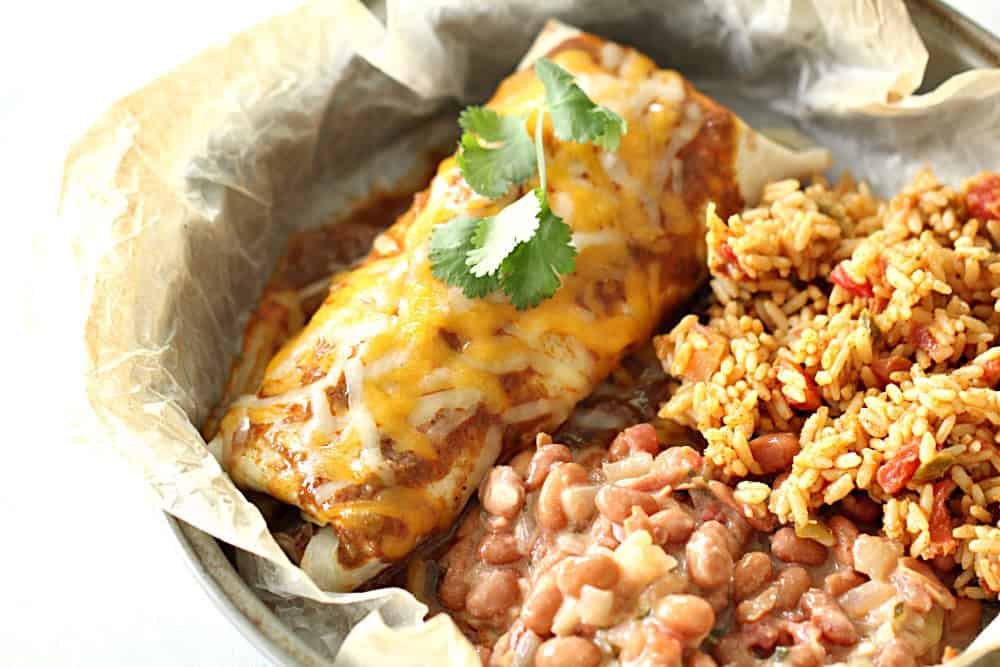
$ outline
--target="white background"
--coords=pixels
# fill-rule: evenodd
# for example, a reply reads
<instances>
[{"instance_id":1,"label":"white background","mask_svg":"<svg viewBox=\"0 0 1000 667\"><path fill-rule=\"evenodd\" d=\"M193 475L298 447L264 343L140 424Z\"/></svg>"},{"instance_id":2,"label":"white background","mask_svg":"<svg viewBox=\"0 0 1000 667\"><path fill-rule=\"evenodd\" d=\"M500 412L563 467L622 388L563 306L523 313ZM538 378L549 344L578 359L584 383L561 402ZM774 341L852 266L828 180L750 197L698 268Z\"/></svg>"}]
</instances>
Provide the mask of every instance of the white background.
<instances>
[{"instance_id":1,"label":"white background","mask_svg":"<svg viewBox=\"0 0 1000 667\"><path fill-rule=\"evenodd\" d=\"M63 261L60 249L43 247L33 240L34 231L51 224L61 160L67 146L110 102L227 35L297 3L290 0L242 0L238 3L185 0L158 3L129 0L88 0L84 2L22 2L0 18L0 202L0 268L5 294L15 293L15 302L0 310L0 337L6 338L0 376L0 508L0 664L201 665L263 665L268 664L211 604L190 572L160 513L101 443L74 443L60 409L59 397L72 383L75 370L53 360L56 332L45 324L54 289L65 295L72 287L36 270L35 251ZM1000 32L1000 2L989 0L954 0L954 4L994 32Z\"/></svg>"}]
</instances>

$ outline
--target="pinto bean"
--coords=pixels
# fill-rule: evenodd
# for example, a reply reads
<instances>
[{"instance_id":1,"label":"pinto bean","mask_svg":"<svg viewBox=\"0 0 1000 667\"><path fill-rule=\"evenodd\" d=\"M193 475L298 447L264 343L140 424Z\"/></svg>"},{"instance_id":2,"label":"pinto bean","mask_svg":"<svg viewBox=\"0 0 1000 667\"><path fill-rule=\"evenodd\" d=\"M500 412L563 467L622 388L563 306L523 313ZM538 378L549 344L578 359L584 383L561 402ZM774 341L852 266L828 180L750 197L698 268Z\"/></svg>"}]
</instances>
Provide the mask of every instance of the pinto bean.
<instances>
[{"instance_id":1,"label":"pinto bean","mask_svg":"<svg viewBox=\"0 0 1000 667\"><path fill-rule=\"evenodd\" d=\"M546 575L529 594L521 610L521 620L526 627L541 637L551 634L553 620L563 601L563 597L553 577Z\"/></svg>"},{"instance_id":2,"label":"pinto bean","mask_svg":"<svg viewBox=\"0 0 1000 667\"><path fill-rule=\"evenodd\" d=\"M860 533L857 527L847 518L840 516L833 516L828 522L828 526L833 534L836 541L833 547L833 555L837 562L848 567L853 568L854 564L853 551L853 545Z\"/></svg>"},{"instance_id":3,"label":"pinto bean","mask_svg":"<svg viewBox=\"0 0 1000 667\"><path fill-rule=\"evenodd\" d=\"M689 646L698 646L711 630L715 622L715 613L710 604L703 599L693 595L674 594L665 596L657 604L653 613L655 619L663 628Z\"/></svg>"},{"instance_id":4,"label":"pinto bean","mask_svg":"<svg viewBox=\"0 0 1000 667\"><path fill-rule=\"evenodd\" d=\"M780 571L775 582L777 594L775 606L779 609L784 610L794 609L798 604L803 594L809 589L812 584L810 576L804 568L797 566L791 566Z\"/></svg>"},{"instance_id":5,"label":"pinto bean","mask_svg":"<svg viewBox=\"0 0 1000 667\"><path fill-rule=\"evenodd\" d=\"M825 653L821 646L804 644L789 647L784 662L791 667L819 667L824 663Z\"/></svg>"},{"instance_id":6,"label":"pinto bean","mask_svg":"<svg viewBox=\"0 0 1000 667\"><path fill-rule=\"evenodd\" d=\"M480 517L477 512L469 512L460 523L456 533L456 536L460 541L476 532L482 524Z\"/></svg>"},{"instance_id":7,"label":"pinto bean","mask_svg":"<svg viewBox=\"0 0 1000 667\"><path fill-rule=\"evenodd\" d=\"M478 553L480 558L491 565L506 564L519 560L522 556L518 549L517 539L510 533L491 533L485 535L479 546Z\"/></svg>"},{"instance_id":8,"label":"pinto bean","mask_svg":"<svg viewBox=\"0 0 1000 667\"><path fill-rule=\"evenodd\" d=\"M786 562L800 563L805 565L816 566L826 562L827 554L825 547L817 542L806 538L801 538L796 535L794 529L790 527L783 527L772 536L771 551L778 558Z\"/></svg>"},{"instance_id":9,"label":"pinto bean","mask_svg":"<svg viewBox=\"0 0 1000 667\"><path fill-rule=\"evenodd\" d=\"M502 569L496 569L488 572L480 577L467 596L465 602L465 608L471 615L481 618L488 618L500 615L515 604L519 597L518 578L517 573L512 570Z\"/></svg>"},{"instance_id":10,"label":"pinto bean","mask_svg":"<svg viewBox=\"0 0 1000 667\"><path fill-rule=\"evenodd\" d=\"M935 570L940 573L947 573L953 570L957 567L958 563L954 555L950 554L935 556L931 562Z\"/></svg>"},{"instance_id":11,"label":"pinto bean","mask_svg":"<svg viewBox=\"0 0 1000 667\"><path fill-rule=\"evenodd\" d=\"M452 567L445 572L438 590L438 597L443 606L453 611L460 611L464 609L465 605L465 601L470 589L470 583L467 578L468 571Z\"/></svg>"},{"instance_id":12,"label":"pinto bean","mask_svg":"<svg viewBox=\"0 0 1000 667\"><path fill-rule=\"evenodd\" d=\"M659 505L651 494L641 491L634 490L615 485L611 485L601 488L596 497L596 505L601 514L616 523L622 523L631 513L633 507L639 507L649 515L657 512Z\"/></svg>"},{"instance_id":13,"label":"pinto bean","mask_svg":"<svg viewBox=\"0 0 1000 667\"><path fill-rule=\"evenodd\" d=\"M524 485L520 476L509 466L497 466L490 471L479 490L480 501L484 509L491 514L510 519L516 517L524 504L525 492Z\"/></svg>"},{"instance_id":14,"label":"pinto bean","mask_svg":"<svg viewBox=\"0 0 1000 667\"><path fill-rule=\"evenodd\" d=\"M651 472L637 477L620 480L617 484L625 488L651 493L656 493L665 489L669 492L671 490L669 486L670 480L666 475L656 472Z\"/></svg>"},{"instance_id":15,"label":"pinto bean","mask_svg":"<svg viewBox=\"0 0 1000 667\"><path fill-rule=\"evenodd\" d=\"M617 461L635 453L646 452L655 456L659 451L658 435L654 427L646 422L625 429L615 437L608 450L608 460Z\"/></svg>"},{"instance_id":16,"label":"pinto bean","mask_svg":"<svg viewBox=\"0 0 1000 667\"><path fill-rule=\"evenodd\" d=\"M745 625L740 629L739 634L745 645L761 649L765 651L771 650L777 643L781 635L781 623L776 617L767 617L755 622Z\"/></svg>"},{"instance_id":17,"label":"pinto bean","mask_svg":"<svg viewBox=\"0 0 1000 667\"><path fill-rule=\"evenodd\" d=\"M641 655L645 647L645 638L644 623L641 621L630 621L624 634L624 638L619 657L621 661L628 662L636 661Z\"/></svg>"},{"instance_id":18,"label":"pinto bean","mask_svg":"<svg viewBox=\"0 0 1000 667\"><path fill-rule=\"evenodd\" d=\"M573 460L572 454L567 446L560 444L547 444L539 447L536 451L530 462L528 474L525 480L526 490L533 491L541 488L547 477L555 464L561 462L569 462Z\"/></svg>"},{"instance_id":19,"label":"pinto bean","mask_svg":"<svg viewBox=\"0 0 1000 667\"><path fill-rule=\"evenodd\" d=\"M534 663L536 667L597 667L602 659L601 653L595 644L581 637L574 636L550 638L540 646L536 654Z\"/></svg>"},{"instance_id":20,"label":"pinto bean","mask_svg":"<svg viewBox=\"0 0 1000 667\"><path fill-rule=\"evenodd\" d=\"M642 627L644 636L643 650L644 656L644 664L659 665L676 665L680 664L683 651L682 642L671 633L663 630L659 624L646 622Z\"/></svg>"},{"instance_id":21,"label":"pinto bean","mask_svg":"<svg viewBox=\"0 0 1000 667\"><path fill-rule=\"evenodd\" d=\"M519 452L509 463L511 468L524 480L528 478L531 462L534 456L535 451L531 449Z\"/></svg>"},{"instance_id":22,"label":"pinto bean","mask_svg":"<svg viewBox=\"0 0 1000 667\"><path fill-rule=\"evenodd\" d=\"M866 581L863 576L852 570L839 570L826 576L824 580L824 590L834 597L838 597L847 591L860 585Z\"/></svg>"},{"instance_id":23,"label":"pinto bean","mask_svg":"<svg viewBox=\"0 0 1000 667\"><path fill-rule=\"evenodd\" d=\"M753 506L744 503L736 499L733 489L722 482L714 480L708 482L707 487L725 506L733 511L727 515L726 523L732 538L730 542L734 552L740 549L745 542L750 538L751 527L764 532L772 532L777 524L777 518L767 510L761 513Z\"/></svg>"},{"instance_id":24,"label":"pinto bean","mask_svg":"<svg viewBox=\"0 0 1000 667\"><path fill-rule=\"evenodd\" d=\"M722 638L716 646L713 652L713 656L719 664L737 667L752 667L757 664L757 660L749 648L744 642L741 637L735 634L731 634Z\"/></svg>"},{"instance_id":25,"label":"pinto bean","mask_svg":"<svg viewBox=\"0 0 1000 667\"><path fill-rule=\"evenodd\" d=\"M587 526L596 512L595 499L597 489L593 486L579 486L574 489L564 490L561 495L562 509L570 525L578 529Z\"/></svg>"},{"instance_id":26,"label":"pinto bean","mask_svg":"<svg viewBox=\"0 0 1000 667\"><path fill-rule=\"evenodd\" d=\"M465 600L471 586L471 576L470 572L475 554L475 541L472 535L472 529L468 528L464 537L460 538L441 560L442 565L447 568L438 589L438 598L444 606L453 611L459 611L465 608ZM468 525L474 525L478 522L472 522L467 519L460 528L460 532Z\"/></svg>"},{"instance_id":27,"label":"pinto bean","mask_svg":"<svg viewBox=\"0 0 1000 667\"><path fill-rule=\"evenodd\" d=\"M798 436L792 433L781 432L762 435L751 440L749 444L754 460L758 463L765 474L780 472L790 468L795 455L799 453L801 448Z\"/></svg>"},{"instance_id":28,"label":"pinto bean","mask_svg":"<svg viewBox=\"0 0 1000 667\"><path fill-rule=\"evenodd\" d=\"M809 589L802 597L802 606L810 615L812 621L829 641L840 645L849 646L855 644L858 640L858 635L856 629L841 608L831 596L818 589Z\"/></svg>"},{"instance_id":29,"label":"pinto bean","mask_svg":"<svg viewBox=\"0 0 1000 667\"><path fill-rule=\"evenodd\" d=\"M655 458L652 469L654 473L662 477L665 485L675 486L690 479L693 473L700 470L703 464L703 459L700 454L691 447L683 446L674 446L666 449Z\"/></svg>"},{"instance_id":30,"label":"pinto bean","mask_svg":"<svg viewBox=\"0 0 1000 667\"><path fill-rule=\"evenodd\" d=\"M741 601L760 590L772 579L772 567L771 560L764 552L751 552L744 555L735 565L733 575L733 596L737 601Z\"/></svg>"},{"instance_id":31,"label":"pinto bean","mask_svg":"<svg viewBox=\"0 0 1000 667\"><path fill-rule=\"evenodd\" d=\"M647 514L643 511L641 507L633 507L630 515L622 524L626 536L636 532L644 531L652 535L652 525Z\"/></svg>"},{"instance_id":32,"label":"pinto bean","mask_svg":"<svg viewBox=\"0 0 1000 667\"><path fill-rule=\"evenodd\" d=\"M566 527L567 521L562 502L562 492L568 487L574 484L580 484L587 481L587 472L582 466L573 462L559 463L547 477L538 495L537 514L538 521L543 527L553 530L560 530Z\"/></svg>"},{"instance_id":33,"label":"pinto bean","mask_svg":"<svg viewBox=\"0 0 1000 667\"><path fill-rule=\"evenodd\" d=\"M777 586L769 586L756 595L744 600L737 605L736 612L736 618L738 622L745 625L755 623L763 618L774 609L776 602L778 591Z\"/></svg>"},{"instance_id":34,"label":"pinto bean","mask_svg":"<svg viewBox=\"0 0 1000 667\"><path fill-rule=\"evenodd\" d=\"M605 554L600 553L566 559L560 564L557 576L557 583L560 590L566 595L579 596L580 592L584 585L589 585L595 588L607 590L614 588L621 576L621 569L618 563L611 557Z\"/></svg>"},{"instance_id":35,"label":"pinto bean","mask_svg":"<svg viewBox=\"0 0 1000 667\"><path fill-rule=\"evenodd\" d=\"M489 532L500 533L508 533L512 532L514 524L514 519L509 519L501 516L491 515L487 515L484 528Z\"/></svg>"},{"instance_id":36,"label":"pinto bean","mask_svg":"<svg viewBox=\"0 0 1000 667\"><path fill-rule=\"evenodd\" d=\"M723 587L702 594L704 598L713 608L717 614L723 612L731 603L730 592L728 587Z\"/></svg>"},{"instance_id":37,"label":"pinto bean","mask_svg":"<svg viewBox=\"0 0 1000 667\"><path fill-rule=\"evenodd\" d=\"M682 543L688 539L693 531L695 523L693 517L681 508L668 508L655 513L649 519L652 537L657 544L677 544Z\"/></svg>"},{"instance_id":38,"label":"pinto bean","mask_svg":"<svg viewBox=\"0 0 1000 667\"><path fill-rule=\"evenodd\" d=\"M881 507L864 492L850 494L840 501L840 506L846 516L856 522L865 524L878 522L882 515Z\"/></svg>"},{"instance_id":39,"label":"pinto bean","mask_svg":"<svg viewBox=\"0 0 1000 667\"><path fill-rule=\"evenodd\" d=\"M959 634L968 634L979 631L982 619L982 604L976 600L965 598L957 598L955 608L946 615L946 623L950 633Z\"/></svg>"},{"instance_id":40,"label":"pinto bean","mask_svg":"<svg viewBox=\"0 0 1000 667\"><path fill-rule=\"evenodd\" d=\"M917 663L916 659L913 655L913 650L908 643L901 639L897 638L887 643L876 658L875 663L875 667L916 667Z\"/></svg>"},{"instance_id":41,"label":"pinto bean","mask_svg":"<svg viewBox=\"0 0 1000 667\"><path fill-rule=\"evenodd\" d=\"M733 559L727 543L726 528L717 521L709 521L702 525L693 533L686 546L686 555L689 573L693 582L706 588L715 588L728 583L733 571Z\"/></svg>"}]
</instances>

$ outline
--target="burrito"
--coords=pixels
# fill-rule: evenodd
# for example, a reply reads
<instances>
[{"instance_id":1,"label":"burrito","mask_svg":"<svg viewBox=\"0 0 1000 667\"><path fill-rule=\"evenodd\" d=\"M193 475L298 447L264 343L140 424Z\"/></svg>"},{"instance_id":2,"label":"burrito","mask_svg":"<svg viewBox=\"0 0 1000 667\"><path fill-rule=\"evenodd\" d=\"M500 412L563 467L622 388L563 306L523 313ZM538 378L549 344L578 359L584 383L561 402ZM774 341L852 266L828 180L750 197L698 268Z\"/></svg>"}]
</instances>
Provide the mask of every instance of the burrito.
<instances>
[{"instance_id":1,"label":"burrito","mask_svg":"<svg viewBox=\"0 0 1000 667\"><path fill-rule=\"evenodd\" d=\"M405 557L422 541L449 528L492 464L532 443L537 432L554 430L630 351L647 341L666 315L699 287L705 275L704 219L709 201L723 218L757 199L765 180L818 172L829 166L825 151L791 152L750 129L729 111L696 91L684 78L631 49L553 25L543 33L519 70L504 81L486 107L500 115L529 114L543 104L545 88L529 64L544 55L569 73L592 100L624 118L628 129L616 151L560 139L549 122L539 128L548 179L542 186L554 211L570 228L577 261L552 297L521 311L497 293L473 299L434 276L429 243L435 227L457 218L492 215L541 183L533 178L499 199L483 198L466 181L455 156L442 161L431 183L394 224L375 238L370 252L360 265L332 276L325 301L302 328L278 349L249 393L236 397L222 415L214 444L228 472L238 485L297 507L316 529L305 549L301 566L323 589L348 592Z\"/></svg>"}]
</instances>

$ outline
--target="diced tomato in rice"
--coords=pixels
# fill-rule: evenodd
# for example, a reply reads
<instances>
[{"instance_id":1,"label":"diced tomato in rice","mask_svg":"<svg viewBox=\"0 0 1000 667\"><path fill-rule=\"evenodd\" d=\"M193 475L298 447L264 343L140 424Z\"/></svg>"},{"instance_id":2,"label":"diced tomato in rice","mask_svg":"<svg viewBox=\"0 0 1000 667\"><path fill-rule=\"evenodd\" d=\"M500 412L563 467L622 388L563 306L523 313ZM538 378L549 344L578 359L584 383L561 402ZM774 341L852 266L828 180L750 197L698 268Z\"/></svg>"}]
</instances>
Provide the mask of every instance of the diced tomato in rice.
<instances>
[{"instance_id":1,"label":"diced tomato in rice","mask_svg":"<svg viewBox=\"0 0 1000 667\"><path fill-rule=\"evenodd\" d=\"M912 478L920 463L919 452L919 444L911 443L898 450L891 459L880 466L876 474L876 478L880 486L888 493L893 495L901 491Z\"/></svg>"},{"instance_id":2,"label":"diced tomato in rice","mask_svg":"<svg viewBox=\"0 0 1000 667\"><path fill-rule=\"evenodd\" d=\"M974 178L967 184L966 201L970 216L983 221L1000 219L1000 174L984 174Z\"/></svg>"},{"instance_id":3,"label":"diced tomato in rice","mask_svg":"<svg viewBox=\"0 0 1000 667\"><path fill-rule=\"evenodd\" d=\"M874 292L871 284L867 282L858 283L851 278L844 266L844 262L840 262L833 270L830 275L831 282L841 287L856 297L870 298L874 297Z\"/></svg>"}]
</instances>

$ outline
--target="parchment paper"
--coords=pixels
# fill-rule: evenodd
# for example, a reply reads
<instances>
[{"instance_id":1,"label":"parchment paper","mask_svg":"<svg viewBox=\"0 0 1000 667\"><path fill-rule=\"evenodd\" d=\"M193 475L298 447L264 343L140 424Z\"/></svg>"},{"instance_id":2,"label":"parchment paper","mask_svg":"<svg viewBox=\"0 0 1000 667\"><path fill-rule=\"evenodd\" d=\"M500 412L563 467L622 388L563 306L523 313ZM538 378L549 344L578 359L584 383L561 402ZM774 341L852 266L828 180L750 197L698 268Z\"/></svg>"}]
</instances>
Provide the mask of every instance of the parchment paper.
<instances>
[{"instance_id":1,"label":"parchment paper","mask_svg":"<svg viewBox=\"0 0 1000 667\"><path fill-rule=\"evenodd\" d=\"M316 0L240 35L224 48L208 51L113 106L68 155L56 237L74 243L83 298L67 329L85 344L92 441L112 444L134 467L165 510L240 549L241 573L271 598L280 616L313 644L338 657L338 664L462 664L471 650L446 618L420 627L425 608L402 590L342 595L323 593L279 550L257 509L237 490L208 451L196 427L219 398L249 310L293 231L323 223L374 187L391 188L423 161L430 150L454 141L456 105L483 100L515 66L547 19L556 18L635 47L685 74L757 127L793 127L834 151L835 171L847 168L885 195L894 192L920 168L931 164L941 179L955 183L981 169L1000 169L1000 70L962 74L926 96L909 97L921 80L928 55L899 0L822 0L584 1L391 0L371 12L355 0ZM340 648L349 630L375 608L382 616L366 619Z\"/></svg>"}]
</instances>

